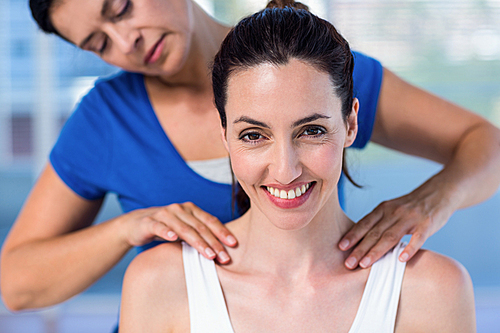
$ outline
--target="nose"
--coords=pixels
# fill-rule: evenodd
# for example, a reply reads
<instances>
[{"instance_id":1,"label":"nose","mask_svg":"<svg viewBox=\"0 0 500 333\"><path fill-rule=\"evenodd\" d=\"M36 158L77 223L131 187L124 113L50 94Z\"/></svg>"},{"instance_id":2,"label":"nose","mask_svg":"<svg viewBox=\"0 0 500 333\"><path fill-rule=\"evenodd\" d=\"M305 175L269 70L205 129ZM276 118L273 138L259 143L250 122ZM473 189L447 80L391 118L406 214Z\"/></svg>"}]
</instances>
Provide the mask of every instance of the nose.
<instances>
[{"instance_id":1,"label":"nose","mask_svg":"<svg viewBox=\"0 0 500 333\"><path fill-rule=\"evenodd\" d=\"M141 40L141 35L139 30L129 26L125 24L110 24L106 30L106 32L111 40L116 46L123 54L129 54L134 52L138 47Z\"/></svg>"},{"instance_id":2,"label":"nose","mask_svg":"<svg viewBox=\"0 0 500 333\"><path fill-rule=\"evenodd\" d=\"M297 147L290 142L283 142L281 143L275 143L274 149L270 150L272 163L269 166L269 175L282 185L290 184L302 174L302 165L300 161L300 155Z\"/></svg>"}]
</instances>

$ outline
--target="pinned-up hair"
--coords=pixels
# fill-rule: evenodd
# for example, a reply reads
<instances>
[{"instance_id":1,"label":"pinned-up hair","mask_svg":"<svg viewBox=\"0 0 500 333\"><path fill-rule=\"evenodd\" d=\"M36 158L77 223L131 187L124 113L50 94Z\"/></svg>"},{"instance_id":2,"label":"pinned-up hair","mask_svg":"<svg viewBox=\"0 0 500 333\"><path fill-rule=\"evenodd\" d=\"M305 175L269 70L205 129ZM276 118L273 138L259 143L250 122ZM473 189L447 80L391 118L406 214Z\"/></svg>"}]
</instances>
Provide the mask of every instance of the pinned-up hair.
<instances>
[{"instance_id":1,"label":"pinned-up hair","mask_svg":"<svg viewBox=\"0 0 500 333\"><path fill-rule=\"evenodd\" d=\"M277 65L285 65L292 58L306 62L329 75L336 94L342 100L342 113L345 121L352 110L353 96L353 81L352 77L354 62L348 43L331 24L307 11L305 6L295 3L294 7L289 5L290 1L272 1L267 8L240 21L228 34L224 40L215 58L212 69L212 81L215 101L224 129L226 125L225 106L227 99L227 83L230 75L234 72L254 67L264 63L269 63Z\"/></svg>"},{"instance_id":2,"label":"pinned-up hair","mask_svg":"<svg viewBox=\"0 0 500 333\"><path fill-rule=\"evenodd\" d=\"M278 1L274 0L268 3L267 8L241 20L228 34L222 43L219 51L215 57L212 68L212 80L215 104L218 110L223 128L227 127L225 106L227 102L227 91L229 78L233 73L255 67L261 64L268 63L278 66L285 65L293 58L304 62L329 75L335 94L340 98L342 117L345 123L352 111L353 101L353 76L354 60L348 42L340 35L332 24L309 12L307 6L294 1ZM249 206L248 198L239 186L237 191L236 200L240 213L245 212ZM343 161L343 171L346 176L354 185L358 186L349 175Z\"/></svg>"}]
</instances>

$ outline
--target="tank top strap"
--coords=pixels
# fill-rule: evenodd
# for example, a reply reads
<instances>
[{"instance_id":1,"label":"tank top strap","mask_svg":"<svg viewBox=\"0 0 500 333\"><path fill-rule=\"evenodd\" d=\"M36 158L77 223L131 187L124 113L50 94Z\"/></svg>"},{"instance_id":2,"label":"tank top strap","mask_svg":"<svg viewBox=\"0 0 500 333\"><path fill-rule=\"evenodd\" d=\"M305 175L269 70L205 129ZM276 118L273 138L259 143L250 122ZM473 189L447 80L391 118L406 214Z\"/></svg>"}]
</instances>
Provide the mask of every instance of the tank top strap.
<instances>
[{"instance_id":1,"label":"tank top strap","mask_svg":"<svg viewBox=\"0 0 500 333\"><path fill-rule=\"evenodd\" d=\"M192 247L185 243L182 243L183 262L187 289L189 307L190 323L190 333L234 333L231 324L223 293L218 277L214 262L205 258Z\"/></svg>"},{"instance_id":2,"label":"tank top strap","mask_svg":"<svg viewBox=\"0 0 500 333\"><path fill-rule=\"evenodd\" d=\"M357 314L349 333L367 333L374 332L393 333L394 331L399 300L406 263L401 262L397 259L407 244L399 243L394 249L378 261L372 265L371 269Z\"/></svg>"}]
</instances>

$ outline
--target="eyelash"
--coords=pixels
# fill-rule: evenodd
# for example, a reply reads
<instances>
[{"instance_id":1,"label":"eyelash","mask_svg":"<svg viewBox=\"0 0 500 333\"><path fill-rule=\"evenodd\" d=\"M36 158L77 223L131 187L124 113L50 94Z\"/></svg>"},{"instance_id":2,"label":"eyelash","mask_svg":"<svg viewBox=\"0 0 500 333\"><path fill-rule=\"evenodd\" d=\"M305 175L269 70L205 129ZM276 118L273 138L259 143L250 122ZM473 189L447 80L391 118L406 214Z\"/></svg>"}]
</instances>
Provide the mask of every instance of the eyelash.
<instances>
[{"instance_id":1,"label":"eyelash","mask_svg":"<svg viewBox=\"0 0 500 333\"><path fill-rule=\"evenodd\" d=\"M117 20L121 18L126 15L129 11L131 7L132 3L131 0L127 0L126 4L125 5L121 11L117 14L115 16L114 20ZM101 56L105 51L107 46L108 40L108 38L106 37L101 48L98 51L98 52Z\"/></svg>"},{"instance_id":2,"label":"eyelash","mask_svg":"<svg viewBox=\"0 0 500 333\"><path fill-rule=\"evenodd\" d=\"M248 132L241 135L239 139L247 143L252 144L257 144L259 140L264 137L263 135L257 132ZM253 140L252 140L248 137L252 135L258 135L259 137L259 139Z\"/></svg>"},{"instance_id":3,"label":"eyelash","mask_svg":"<svg viewBox=\"0 0 500 333\"><path fill-rule=\"evenodd\" d=\"M326 134L326 130L322 127L318 126L310 126L305 128L304 128L297 137L301 137L304 136L307 138L318 138ZM260 142L262 138L266 138L260 133L256 132L247 132L242 135L241 135L239 139L246 143L252 144L256 144ZM307 131L311 131L312 130L317 131L317 133L315 134L306 134ZM259 137L258 139L251 139L248 137L255 135Z\"/></svg>"},{"instance_id":4,"label":"eyelash","mask_svg":"<svg viewBox=\"0 0 500 333\"><path fill-rule=\"evenodd\" d=\"M326 130L323 128L319 126L311 126L307 127L301 132L299 136L300 136L304 135L308 137L315 138L319 137L325 134L326 134ZM309 131L312 130L318 131L318 133L310 135L304 134L308 131Z\"/></svg>"},{"instance_id":5,"label":"eyelash","mask_svg":"<svg viewBox=\"0 0 500 333\"><path fill-rule=\"evenodd\" d=\"M129 7L130 9L132 3L131 0L127 0L126 4L121 12L116 15L116 19L117 17L118 19L125 15L129 10Z\"/></svg>"}]
</instances>

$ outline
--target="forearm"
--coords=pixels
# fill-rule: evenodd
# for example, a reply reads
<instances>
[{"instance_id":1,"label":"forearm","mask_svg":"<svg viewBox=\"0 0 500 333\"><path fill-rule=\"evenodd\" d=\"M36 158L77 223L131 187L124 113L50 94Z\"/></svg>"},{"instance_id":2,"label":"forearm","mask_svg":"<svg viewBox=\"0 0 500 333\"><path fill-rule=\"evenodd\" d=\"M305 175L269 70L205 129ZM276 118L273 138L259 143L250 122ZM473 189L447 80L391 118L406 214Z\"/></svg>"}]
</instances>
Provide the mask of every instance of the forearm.
<instances>
[{"instance_id":1,"label":"forearm","mask_svg":"<svg viewBox=\"0 0 500 333\"><path fill-rule=\"evenodd\" d=\"M19 310L43 307L59 303L83 291L107 272L126 254L131 247L121 236L119 219L114 219L98 225L88 227L75 232L47 239L26 242L2 253L1 272L1 283L2 295L5 303L11 310Z\"/></svg>"},{"instance_id":2,"label":"forearm","mask_svg":"<svg viewBox=\"0 0 500 333\"><path fill-rule=\"evenodd\" d=\"M450 159L444 166L442 170L422 186L436 190L448 201L453 210L464 208L477 204L487 199L496 192L500 184L500 130L487 122L484 122L470 129L460 140Z\"/></svg>"}]
</instances>

